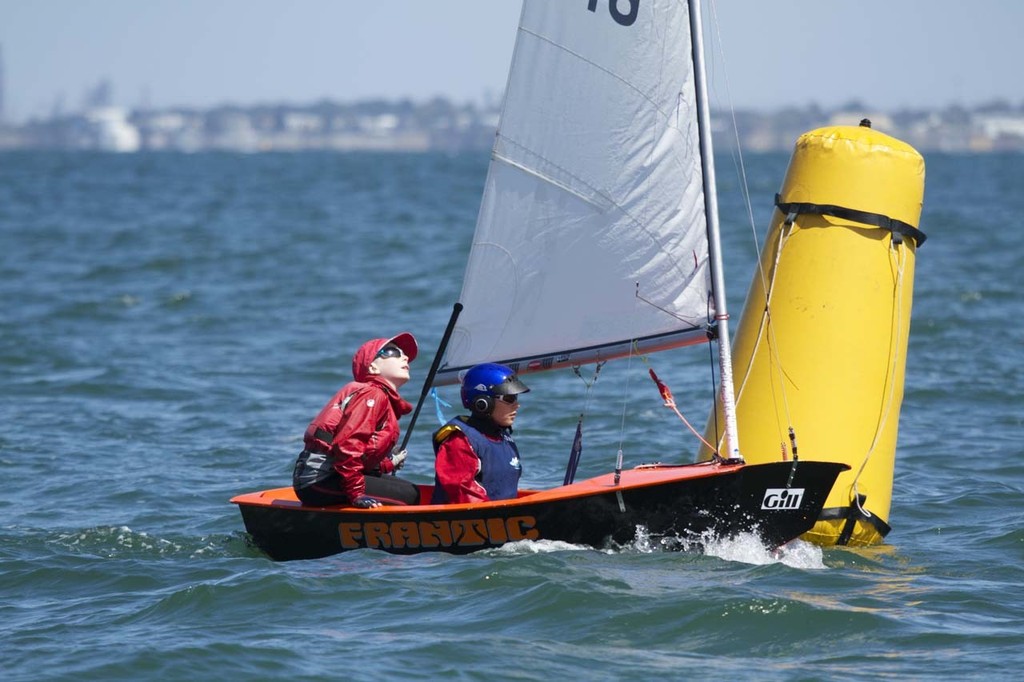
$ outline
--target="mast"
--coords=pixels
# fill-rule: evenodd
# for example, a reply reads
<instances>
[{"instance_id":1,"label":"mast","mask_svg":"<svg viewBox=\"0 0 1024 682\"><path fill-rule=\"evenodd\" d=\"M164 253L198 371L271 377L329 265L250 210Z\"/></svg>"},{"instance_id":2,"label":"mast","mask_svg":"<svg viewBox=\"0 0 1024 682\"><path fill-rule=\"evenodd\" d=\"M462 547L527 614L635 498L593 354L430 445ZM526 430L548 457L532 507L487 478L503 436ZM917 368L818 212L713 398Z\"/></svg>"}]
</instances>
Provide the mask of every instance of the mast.
<instances>
[{"instance_id":1,"label":"mast","mask_svg":"<svg viewBox=\"0 0 1024 682\"><path fill-rule=\"evenodd\" d=\"M703 188L708 234L713 297L716 312L721 380L721 399L725 430L725 449L729 458L741 458L736 417L730 340L721 248L712 142L704 60L703 33L700 0L690 0L689 5L691 40L693 55L697 118L703 176Z\"/></svg>"}]
</instances>

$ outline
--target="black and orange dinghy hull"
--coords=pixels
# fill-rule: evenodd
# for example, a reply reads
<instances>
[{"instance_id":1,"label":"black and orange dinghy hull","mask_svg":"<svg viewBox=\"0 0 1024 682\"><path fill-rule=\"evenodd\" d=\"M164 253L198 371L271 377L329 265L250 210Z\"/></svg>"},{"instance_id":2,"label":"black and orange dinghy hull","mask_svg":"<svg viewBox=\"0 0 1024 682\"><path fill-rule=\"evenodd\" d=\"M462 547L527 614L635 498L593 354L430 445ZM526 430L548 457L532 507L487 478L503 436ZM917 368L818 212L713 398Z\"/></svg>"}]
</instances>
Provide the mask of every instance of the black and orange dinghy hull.
<instances>
[{"instance_id":1,"label":"black and orange dinghy hull","mask_svg":"<svg viewBox=\"0 0 1024 682\"><path fill-rule=\"evenodd\" d=\"M472 504L389 506L366 510L349 507L306 507L299 503L290 487L238 495L230 501L238 505L246 528L255 545L275 560L314 559L356 549L370 548L398 554L438 551L463 554L522 540L548 540L600 547L612 542L623 544L634 539L639 526L652 536L694 540L734 536L742 532L755 532L769 549L781 546L812 528L839 474L848 467L841 463L801 461L755 464L706 462L686 465L646 465L622 472L617 484L612 473L543 491L521 490L517 499ZM419 486L422 500L429 500L432 486Z\"/></svg>"}]
</instances>

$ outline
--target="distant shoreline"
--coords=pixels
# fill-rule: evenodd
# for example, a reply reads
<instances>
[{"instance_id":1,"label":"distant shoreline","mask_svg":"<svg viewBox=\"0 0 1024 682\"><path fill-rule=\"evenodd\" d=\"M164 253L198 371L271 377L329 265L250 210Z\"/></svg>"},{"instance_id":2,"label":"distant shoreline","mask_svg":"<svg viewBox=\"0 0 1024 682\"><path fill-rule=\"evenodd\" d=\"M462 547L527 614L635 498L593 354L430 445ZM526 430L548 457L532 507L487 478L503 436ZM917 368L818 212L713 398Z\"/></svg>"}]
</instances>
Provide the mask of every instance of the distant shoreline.
<instances>
[{"instance_id":1,"label":"distant shoreline","mask_svg":"<svg viewBox=\"0 0 1024 682\"><path fill-rule=\"evenodd\" d=\"M208 109L173 108L128 110L101 101L85 111L32 120L21 125L0 123L0 150L45 150L130 152L153 151L230 151L247 153L319 150L342 152L389 151L395 152L489 150L492 145L500 113L499 105L456 104L442 97L423 102L371 100L346 104L324 101L309 105L224 106ZM856 125L864 118L870 119L872 127L902 140L922 151L973 152L1024 152L1024 108L997 102L971 109L954 105L938 110L904 110L888 113L855 102L838 109L824 109L815 105L768 111L741 109L732 112L712 111L712 129L724 142L738 138L741 148L752 151L788 151L801 133L820 127L834 125Z\"/></svg>"}]
</instances>

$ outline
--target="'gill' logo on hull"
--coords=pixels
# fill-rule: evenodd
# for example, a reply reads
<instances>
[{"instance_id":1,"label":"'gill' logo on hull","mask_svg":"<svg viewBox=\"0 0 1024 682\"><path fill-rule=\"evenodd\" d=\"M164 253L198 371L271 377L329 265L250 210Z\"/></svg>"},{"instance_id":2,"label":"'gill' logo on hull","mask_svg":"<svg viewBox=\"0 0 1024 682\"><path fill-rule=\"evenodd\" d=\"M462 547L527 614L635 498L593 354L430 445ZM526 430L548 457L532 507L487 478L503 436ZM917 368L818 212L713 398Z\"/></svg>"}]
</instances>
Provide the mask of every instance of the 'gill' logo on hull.
<instances>
[{"instance_id":1,"label":"'gill' logo on hull","mask_svg":"<svg viewBox=\"0 0 1024 682\"><path fill-rule=\"evenodd\" d=\"M792 510L799 509L802 503L802 498L804 493L804 489L787 488L777 488L773 489L766 489L762 502L761 509L766 510Z\"/></svg>"}]
</instances>

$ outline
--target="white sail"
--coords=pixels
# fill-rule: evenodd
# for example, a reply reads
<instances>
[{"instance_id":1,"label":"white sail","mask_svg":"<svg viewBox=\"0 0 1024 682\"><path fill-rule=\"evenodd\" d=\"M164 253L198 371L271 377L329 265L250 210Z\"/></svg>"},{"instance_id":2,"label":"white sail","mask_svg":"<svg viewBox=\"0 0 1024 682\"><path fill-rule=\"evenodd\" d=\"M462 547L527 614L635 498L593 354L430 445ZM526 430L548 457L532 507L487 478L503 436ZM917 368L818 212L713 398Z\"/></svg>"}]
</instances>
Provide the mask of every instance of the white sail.
<instances>
[{"instance_id":1,"label":"white sail","mask_svg":"<svg viewBox=\"0 0 1024 682\"><path fill-rule=\"evenodd\" d=\"M634 341L645 352L704 340L715 309L710 299L709 251L688 5L677 0L597 0L573 2L525 0L502 112L460 300L464 307L446 353L438 383L453 380L457 371L481 362L504 362L520 371L603 359L626 353Z\"/></svg>"}]
</instances>

